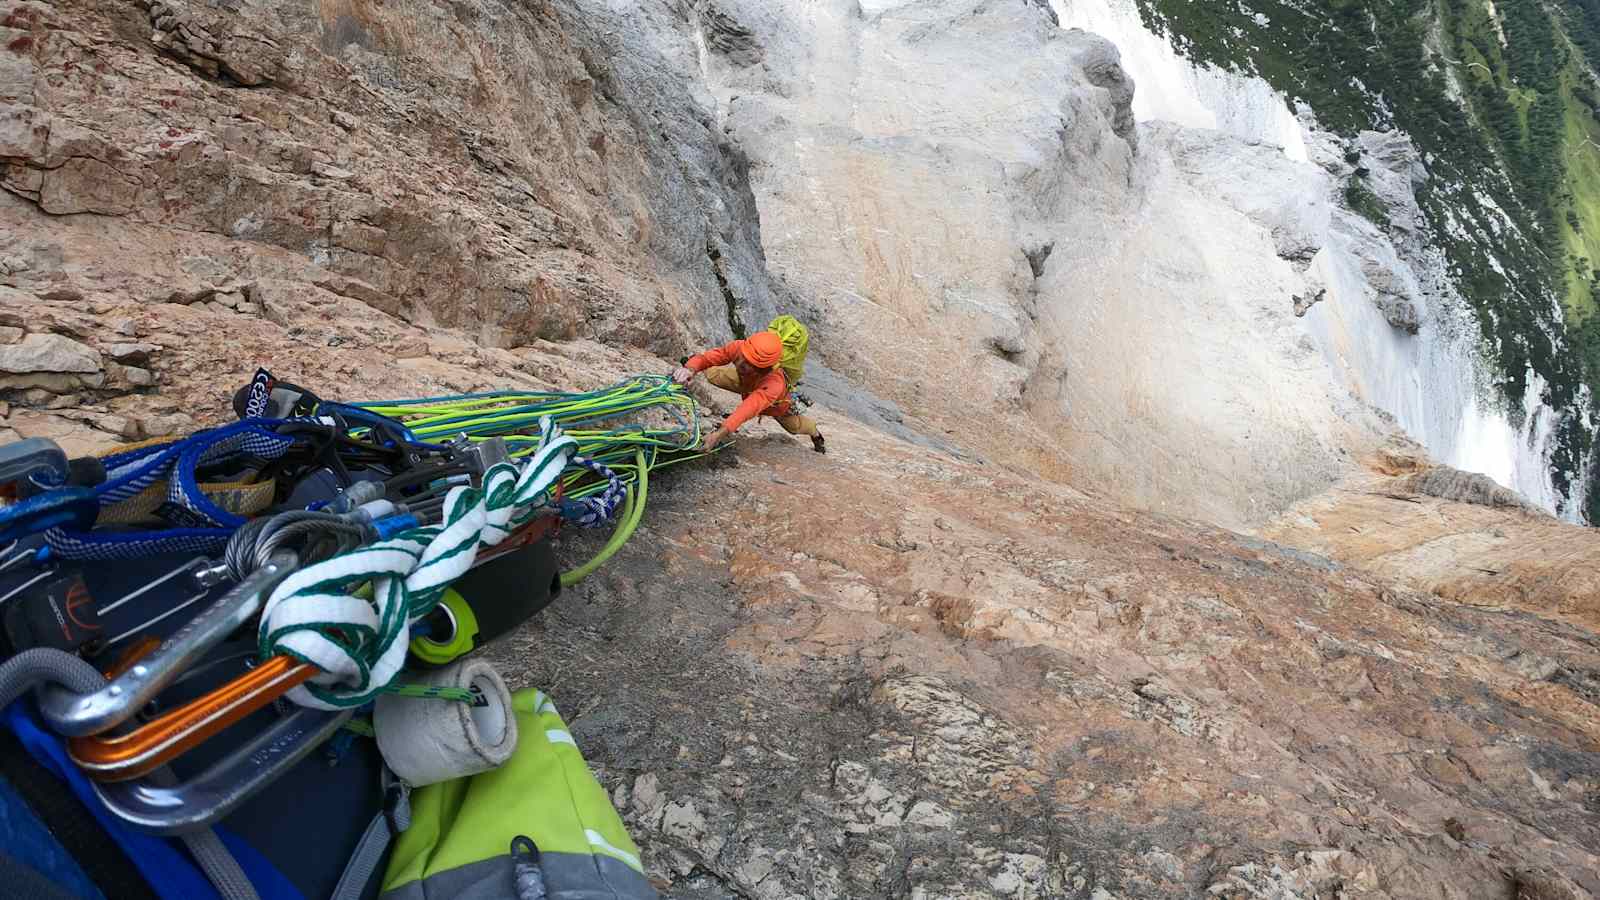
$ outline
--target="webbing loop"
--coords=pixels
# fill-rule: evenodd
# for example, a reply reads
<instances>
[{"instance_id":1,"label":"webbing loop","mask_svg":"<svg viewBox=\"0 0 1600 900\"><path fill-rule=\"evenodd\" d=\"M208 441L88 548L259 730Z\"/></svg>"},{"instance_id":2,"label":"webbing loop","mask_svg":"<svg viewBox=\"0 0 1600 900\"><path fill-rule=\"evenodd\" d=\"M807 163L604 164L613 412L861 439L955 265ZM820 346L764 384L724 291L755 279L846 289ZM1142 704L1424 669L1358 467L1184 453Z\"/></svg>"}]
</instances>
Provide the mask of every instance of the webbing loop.
<instances>
[{"instance_id":1,"label":"webbing loop","mask_svg":"<svg viewBox=\"0 0 1600 900\"><path fill-rule=\"evenodd\" d=\"M406 656L411 625L434 608L449 585L471 568L480 550L503 542L518 528L548 511L553 501L553 489L576 452L578 443L547 417L540 421L540 448L519 464L497 463L485 471L480 488L457 486L446 497L442 524L411 530L309 566L287 577L267 600L258 634L262 656L287 655L319 667L320 674L287 694L297 704L325 709L354 708L372 701L398 676ZM354 595L354 590L371 583L371 600Z\"/></svg>"}]
</instances>

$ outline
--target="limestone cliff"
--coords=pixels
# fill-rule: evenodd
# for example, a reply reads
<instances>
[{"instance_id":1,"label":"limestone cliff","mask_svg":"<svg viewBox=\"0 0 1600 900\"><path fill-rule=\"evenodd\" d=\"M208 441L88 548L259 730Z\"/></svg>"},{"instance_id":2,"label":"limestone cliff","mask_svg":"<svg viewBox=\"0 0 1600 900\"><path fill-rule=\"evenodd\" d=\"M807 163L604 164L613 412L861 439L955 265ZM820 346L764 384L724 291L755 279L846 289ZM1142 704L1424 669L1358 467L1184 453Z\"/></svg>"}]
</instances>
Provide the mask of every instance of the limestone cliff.
<instances>
[{"instance_id":1,"label":"limestone cliff","mask_svg":"<svg viewBox=\"0 0 1600 900\"><path fill-rule=\"evenodd\" d=\"M1132 84L1105 39L1059 29L1049 4L1020 0L749 2L742 0L220 1L0 0L0 437L48 435L79 452L223 421L227 395L259 365L332 396L422 395L503 387L589 389L793 310L815 324L813 387L830 437L827 457L757 428L718 462L678 469L653 489L645 525L611 565L491 652L513 681L550 689L637 838L668 897L1579 897L1600 892L1600 656L1589 533L1527 511L1444 501L1463 481L1418 462L1367 471L1391 424L1331 370L1298 326L1335 254L1349 287L1402 337L1408 329L1393 245L1330 204L1328 167L1212 130L1135 122Z\"/></svg>"},{"instance_id":2,"label":"limestone cliff","mask_svg":"<svg viewBox=\"0 0 1600 900\"><path fill-rule=\"evenodd\" d=\"M746 152L767 258L785 297L829 335L818 350L830 364L1000 461L1099 487L1134 505L1239 526L1258 523L1345 478L1351 463L1399 427L1447 461L1461 461L1485 441L1462 420L1477 411L1471 347L1462 342L1462 310L1443 299L1414 194L1427 186L1427 169L1403 135L1370 133L1348 146L1320 131L1309 137L1266 84L1219 74L1217 90L1261 94L1249 111L1282 113L1286 127L1217 127L1139 116L1141 92L1104 38L1056 25L1063 19L1039 4L1019 2L826 2L798 4L710 0L694 5L704 75L724 128ZM1526 463L1494 475L1553 510L1558 502L1540 447ZM1390 213L1382 229L1347 204L1343 186L1358 167ZM1140 56L1154 93L1171 89ZM1186 100L1157 94L1157 107ZM1069 18L1091 4L1067 3Z\"/></svg>"},{"instance_id":3,"label":"limestone cliff","mask_svg":"<svg viewBox=\"0 0 1600 900\"><path fill-rule=\"evenodd\" d=\"M309 297L348 296L412 323L457 326L489 346L520 346L537 339L600 338L670 351L727 331L719 281L744 282L761 249L755 220L741 209L741 168L668 59L608 43L593 20L560 3L490 3L452 9L431 3L356 3L8 3L2 141L8 208L4 251L8 285L33 293L76 292L91 301L197 304L231 292L264 311Z\"/></svg>"}]
</instances>

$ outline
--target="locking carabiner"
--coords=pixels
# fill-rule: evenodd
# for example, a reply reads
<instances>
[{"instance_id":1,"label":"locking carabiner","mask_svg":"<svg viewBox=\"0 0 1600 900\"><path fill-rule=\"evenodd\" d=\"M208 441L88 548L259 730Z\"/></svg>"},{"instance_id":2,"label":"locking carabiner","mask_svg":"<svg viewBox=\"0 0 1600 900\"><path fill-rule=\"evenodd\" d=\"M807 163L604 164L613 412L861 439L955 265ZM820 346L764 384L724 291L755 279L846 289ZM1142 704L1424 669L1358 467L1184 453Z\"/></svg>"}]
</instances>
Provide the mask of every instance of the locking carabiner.
<instances>
[{"instance_id":1,"label":"locking carabiner","mask_svg":"<svg viewBox=\"0 0 1600 900\"><path fill-rule=\"evenodd\" d=\"M113 736L95 735L69 739L67 755L95 781L124 781L146 775L247 716L269 704L319 672L318 667L283 656L275 656L236 679L125 734Z\"/></svg>"},{"instance_id":2,"label":"locking carabiner","mask_svg":"<svg viewBox=\"0 0 1600 900\"><path fill-rule=\"evenodd\" d=\"M162 834L177 834L198 830L216 823L277 779L327 740L354 714L352 710L326 711L301 707L273 724L189 781L172 786L158 785L147 779L94 784L94 789L111 813L141 830Z\"/></svg>"}]
</instances>

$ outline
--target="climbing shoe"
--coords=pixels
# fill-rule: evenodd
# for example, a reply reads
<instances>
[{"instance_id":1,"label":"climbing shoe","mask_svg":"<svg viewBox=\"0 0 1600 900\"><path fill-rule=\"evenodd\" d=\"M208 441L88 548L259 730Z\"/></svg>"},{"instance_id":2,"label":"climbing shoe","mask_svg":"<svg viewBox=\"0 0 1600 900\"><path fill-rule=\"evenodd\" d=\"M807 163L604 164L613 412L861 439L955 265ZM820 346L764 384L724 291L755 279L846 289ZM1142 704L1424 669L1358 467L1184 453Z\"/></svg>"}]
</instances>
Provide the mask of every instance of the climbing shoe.
<instances>
[{"instance_id":1,"label":"climbing shoe","mask_svg":"<svg viewBox=\"0 0 1600 900\"><path fill-rule=\"evenodd\" d=\"M824 437L819 433L811 437L814 452L826 454L826 446Z\"/></svg>"}]
</instances>

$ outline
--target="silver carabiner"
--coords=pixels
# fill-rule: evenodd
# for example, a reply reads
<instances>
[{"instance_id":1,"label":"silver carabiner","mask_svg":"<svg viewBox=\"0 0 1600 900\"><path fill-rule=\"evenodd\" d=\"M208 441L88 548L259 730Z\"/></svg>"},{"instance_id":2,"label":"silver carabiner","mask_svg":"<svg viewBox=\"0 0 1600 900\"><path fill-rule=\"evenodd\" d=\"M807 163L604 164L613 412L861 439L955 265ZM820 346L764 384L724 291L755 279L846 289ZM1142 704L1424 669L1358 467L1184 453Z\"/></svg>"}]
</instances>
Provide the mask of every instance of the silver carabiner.
<instances>
[{"instance_id":1,"label":"silver carabiner","mask_svg":"<svg viewBox=\"0 0 1600 900\"><path fill-rule=\"evenodd\" d=\"M79 694L53 682L42 686L36 691L42 715L53 731L71 738L101 733L130 719L203 655L259 613L271 591L300 564L298 555L291 551L279 551L211 606L202 611L165 641L148 657L131 666L103 688L90 694Z\"/></svg>"},{"instance_id":2,"label":"silver carabiner","mask_svg":"<svg viewBox=\"0 0 1600 900\"><path fill-rule=\"evenodd\" d=\"M116 817L140 829L158 834L177 834L199 830L216 823L292 768L342 727L353 716L353 710L327 711L300 707L188 781L174 786L158 786L147 776L136 780L93 783L98 796Z\"/></svg>"},{"instance_id":3,"label":"silver carabiner","mask_svg":"<svg viewBox=\"0 0 1600 900\"><path fill-rule=\"evenodd\" d=\"M66 453L51 440L40 438L30 438L8 444L0 448L0 483L26 481L32 489L58 486L65 483L69 476L70 470ZM33 480L39 473L47 473L46 482L42 485Z\"/></svg>"}]
</instances>

